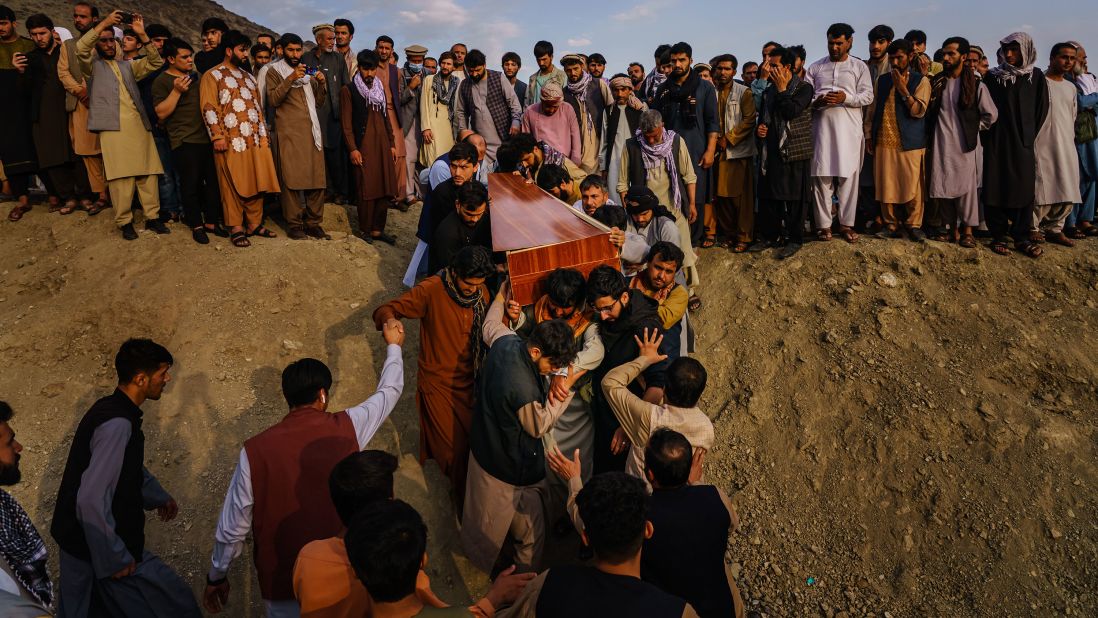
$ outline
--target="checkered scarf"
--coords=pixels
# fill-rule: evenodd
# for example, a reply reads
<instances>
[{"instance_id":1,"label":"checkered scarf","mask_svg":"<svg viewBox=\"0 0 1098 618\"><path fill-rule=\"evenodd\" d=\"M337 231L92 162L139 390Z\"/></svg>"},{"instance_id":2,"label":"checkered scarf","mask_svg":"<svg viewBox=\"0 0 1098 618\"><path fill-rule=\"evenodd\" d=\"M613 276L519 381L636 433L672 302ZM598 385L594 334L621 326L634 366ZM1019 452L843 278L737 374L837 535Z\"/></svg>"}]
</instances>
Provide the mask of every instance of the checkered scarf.
<instances>
[{"instance_id":1,"label":"checkered scarf","mask_svg":"<svg viewBox=\"0 0 1098 618\"><path fill-rule=\"evenodd\" d=\"M20 584L44 606L51 607L53 598L53 585L46 570L47 551L42 538L24 510L12 496L5 491L0 490L0 553L6 561Z\"/></svg>"},{"instance_id":2,"label":"checkered scarf","mask_svg":"<svg viewBox=\"0 0 1098 618\"><path fill-rule=\"evenodd\" d=\"M669 182L671 204L666 205L670 210L683 209L679 173L677 169L676 154L674 146L677 135L673 130L665 128L662 142L655 145L648 144L642 131L638 128L633 135L640 149L645 169L653 169L661 167L666 169Z\"/></svg>"}]
</instances>

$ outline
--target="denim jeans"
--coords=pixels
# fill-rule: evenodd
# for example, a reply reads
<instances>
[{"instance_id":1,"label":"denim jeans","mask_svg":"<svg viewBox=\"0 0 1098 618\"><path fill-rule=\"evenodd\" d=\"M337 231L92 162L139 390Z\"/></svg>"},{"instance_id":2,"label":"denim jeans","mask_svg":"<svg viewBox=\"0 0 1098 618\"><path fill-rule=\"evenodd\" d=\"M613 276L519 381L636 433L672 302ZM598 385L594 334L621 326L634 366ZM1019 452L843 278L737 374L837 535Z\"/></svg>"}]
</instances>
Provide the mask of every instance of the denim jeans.
<instances>
[{"instance_id":1,"label":"denim jeans","mask_svg":"<svg viewBox=\"0 0 1098 618\"><path fill-rule=\"evenodd\" d=\"M159 190L162 215L181 215L183 208L179 190L181 183L172 161L171 146L170 139L166 136L153 135L154 141L164 172L159 178Z\"/></svg>"}]
</instances>

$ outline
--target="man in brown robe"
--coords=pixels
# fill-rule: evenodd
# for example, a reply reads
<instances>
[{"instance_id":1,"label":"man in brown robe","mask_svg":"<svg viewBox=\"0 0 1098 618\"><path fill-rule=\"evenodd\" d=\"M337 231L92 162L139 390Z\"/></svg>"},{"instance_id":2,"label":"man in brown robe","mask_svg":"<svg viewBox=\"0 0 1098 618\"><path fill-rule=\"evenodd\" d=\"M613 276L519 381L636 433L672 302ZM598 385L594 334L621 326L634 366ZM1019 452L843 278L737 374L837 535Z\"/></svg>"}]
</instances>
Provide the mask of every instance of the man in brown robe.
<instances>
[{"instance_id":1,"label":"man in brown robe","mask_svg":"<svg viewBox=\"0 0 1098 618\"><path fill-rule=\"evenodd\" d=\"M257 83L241 66L247 56L250 40L238 31L230 31L227 36L223 62L203 74L200 84L200 103L204 119L213 147L225 225L231 227L230 241L237 247L251 246L248 236L274 237L274 233L262 226L264 193L277 193L279 186L266 125L264 121Z\"/></svg>"},{"instance_id":2,"label":"man in brown robe","mask_svg":"<svg viewBox=\"0 0 1098 618\"><path fill-rule=\"evenodd\" d=\"M395 237L384 233L388 207L396 196L396 176L393 166L386 163L395 157L395 137L387 117L387 99L384 86L377 77L379 58L373 50L364 50L358 53L356 73L349 84L341 89L341 125L355 175L356 199L360 233L368 243L378 239L393 245Z\"/></svg>"},{"instance_id":3,"label":"man in brown robe","mask_svg":"<svg viewBox=\"0 0 1098 618\"><path fill-rule=\"evenodd\" d=\"M379 69L376 76L380 79L386 91L386 111L394 135L403 136L398 106L404 85L397 65L392 62L394 43L390 36L382 35L376 39L375 50L379 59ZM414 201L414 194L410 196L407 180L406 159L407 154L404 139L396 139L394 145L396 152L393 165L397 183L396 192L400 202L396 205L405 211Z\"/></svg>"},{"instance_id":4,"label":"man in brown robe","mask_svg":"<svg viewBox=\"0 0 1098 618\"><path fill-rule=\"evenodd\" d=\"M81 159L90 191L99 195L94 203L83 204L92 217L110 205L98 133L88 131L89 95L91 84L91 78L83 75L76 65L76 44L80 37L93 27L99 20L99 10L86 2L77 2L73 8L74 38L67 40L62 44L57 63L57 75L68 94L66 101L66 109L69 113L67 126L74 153Z\"/></svg>"},{"instance_id":5,"label":"man in brown robe","mask_svg":"<svg viewBox=\"0 0 1098 618\"><path fill-rule=\"evenodd\" d=\"M469 455L469 438L474 400L474 379L485 351L481 332L488 305L488 291L483 282L495 272L489 252L481 246L463 248L442 273L428 277L401 296L377 308L372 317L379 331L390 320L421 319L416 398L420 419L420 462L433 458L452 483L452 496L458 513L462 512Z\"/></svg>"},{"instance_id":6,"label":"man in brown robe","mask_svg":"<svg viewBox=\"0 0 1098 618\"><path fill-rule=\"evenodd\" d=\"M303 44L297 35L289 33L283 36L284 50L282 59L269 65L263 86L268 106L274 108L275 125L279 127L277 146L281 175L283 213L289 226L288 235L291 239L302 240L311 237L324 239L328 237L321 226L327 181L324 157L322 127L317 112L328 96L326 80L323 71L310 69L302 63ZM305 193L303 202L299 192Z\"/></svg>"}]
</instances>

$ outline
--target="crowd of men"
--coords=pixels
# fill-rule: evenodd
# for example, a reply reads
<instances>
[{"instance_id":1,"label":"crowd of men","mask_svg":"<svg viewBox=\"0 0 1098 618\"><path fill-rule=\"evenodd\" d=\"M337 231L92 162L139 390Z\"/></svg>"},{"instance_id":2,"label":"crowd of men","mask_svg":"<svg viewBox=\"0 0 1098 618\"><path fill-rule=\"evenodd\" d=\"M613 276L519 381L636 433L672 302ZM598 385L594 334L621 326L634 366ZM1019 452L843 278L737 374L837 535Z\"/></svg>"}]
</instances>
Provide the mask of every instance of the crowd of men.
<instances>
[{"instance_id":1,"label":"crowd of men","mask_svg":"<svg viewBox=\"0 0 1098 618\"><path fill-rule=\"evenodd\" d=\"M0 63L4 132L0 155L16 222L29 211L32 175L44 184L51 210L94 214L111 205L124 238L137 238L131 210L142 208L147 229L160 234L181 217L199 244L218 234L239 247L276 235L264 225L264 202L277 194L290 239L322 238L325 201L353 202L365 241L397 242L386 229L387 210L423 204L405 293L375 308L372 318L387 346L377 391L357 406L331 414L332 373L322 361L305 357L284 368L281 387L289 412L279 423L243 442L218 521L202 606L217 613L234 601L226 576L250 534L261 596L269 616L605 616L744 616L745 607L724 558L728 537L739 521L726 495L705 481L705 457L715 444L713 424L699 407L707 373L691 353L690 310L699 308L697 250L725 242L734 253L776 247L779 259L794 255L806 238L858 240L861 233L956 242L971 249L985 232L995 253L1040 256L1044 241L1067 245L1098 232L1093 224L1098 152L1094 119L1098 88L1079 43L1054 44L1047 72L1036 67L1038 53L1030 36L1018 32L1001 39L996 67L963 37L949 37L932 56L917 29L898 39L887 25L870 30L868 61L850 56L854 29L839 22L826 30L828 56L807 65L803 46L766 43L759 63L740 64L730 53L696 64L689 43L659 46L650 72L640 62L608 77L603 56L567 54L556 65L551 42L536 43L537 71L522 82L520 56L508 52L494 71L481 51L459 44L433 58L424 46L408 45L400 65L390 36L377 36L374 48L353 52L354 24L344 19L313 27L311 46L296 34L246 36L214 18L204 21L201 51L137 14L99 12L83 1L73 6L76 37L64 40L44 14L23 20L30 39L20 38L14 13L0 6ZM144 510L170 521L179 507L143 465L142 404L160 397L170 377L171 353L148 339L125 342L115 358L119 387L84 414L73 439L49 529L60 550L60 590L49 581L43 540L17 503L0 491L0 609L5 616L199 615L198 603L178 575L145 547ZM505 270L492 249L488 172L515 173L610 229L623 266L552 270L541 297L527 307L512 301ZM448 480L467 559L495 582L472 607L448 608L429 588L424 520L393 492L394 457L367 447L403 391L403 323L420 322L415 402L420 422L419 460L434 460ZM0 403L0 484L18 482L18 456L9 407ZM577 559L549 564L545 545L571 533L583 539Z\"/></svg>"}]
</instances>

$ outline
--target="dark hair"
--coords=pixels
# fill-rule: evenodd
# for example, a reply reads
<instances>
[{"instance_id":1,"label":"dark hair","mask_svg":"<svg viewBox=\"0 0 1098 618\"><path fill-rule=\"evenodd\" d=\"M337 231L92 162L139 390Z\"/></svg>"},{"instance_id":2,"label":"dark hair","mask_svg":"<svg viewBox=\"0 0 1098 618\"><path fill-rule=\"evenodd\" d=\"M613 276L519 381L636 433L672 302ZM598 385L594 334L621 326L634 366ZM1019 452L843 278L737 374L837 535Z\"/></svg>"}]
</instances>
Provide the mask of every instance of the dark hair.
<instances>
[{"instance_id":1,"label":"dark hair","mask_svg":"<svg viewBox=\"0 0 1098 618\"><path fill-rule=\"evenodd\" d=\"M85 6L89 8L92 18L99 18L100 14L98 8L94 5L87 1L82 0L74 3L74 8L77 6Z\"/></svg>"},{"instance_id":2,"label":"dark hair","mask_svg":"<svg viewBox=\"0 0 1098 618\"><path fill-rule=\"evenodd\" d=\"M580 190L585 191L591 188L597 187L604 191L608 191L609 190L605 179L599 174L590 174L583 179L580 184Z\"/></svg>"},{"instance_id":3,"label":"dark hair","mask_svg":"<svg viewBox=\"0 0 1098 618\"><path fill-rule=\"evenodd\" d=\"M639 62L632 62L627 66L630 68L634 66L641 68L642 73L646 70L643 64Z\"/></svg>"},{"instance_id":4,"label":"dark hair","mask_svg":"<svg viewBox=\"0 0 1098 618\"><path fill-rule=\"evenodd\" d=\"M161 24L156 23L146 26L146 34L150 39L155 38L171 38L172 34L168 28Z\"/></svg>"},{"instance_id":5,"label":"dark hair","mask_svg":"<svg viewBox=\"0 0 1098 618\"><path fill-rule=\"evenodd\" d=\"M932 57L933 61L941 63L944 58L944 51L941 49L937 49L934 53Z\"/></svg>"},{"instance_id":6,"label":"dark hair","mask_svg":"<svg viewBox=\"0 0 1098 618\"><path fill-rule=\"evenodd\" d=\"M534 44L533 52L535 59L546 55L551 56L554 54L554 47L552 43L544 40L541 40Z\"/></svg>"},{"instance_id":7,"label":"dark hair","mask_svg":"<svg viewBox=\"0 0 1098 618\"><path fill-rule=\"evenodd\" d=\"M669 50L663 53L658 59L657 68L660 66L666 65L671 63L671 55Z\"/></svg>"},{"instance_id":8,"label":"dark hair","mask_svg":"<svg viewBox=\"0 0 1098 618\"><path fill-rule=\"evenodd\" d=\"M395 43L393 39L387 35L379 35L375 41L375 46L383 42L387 43L391 46L395 46Z\"/></svg>"},{"instance_id":9,"label":"dark hair","mask_svg":"<svg viewBox=\"0 0 1098 618\"><path fill-rule=\"evenodd\" d=\"M163 47L162 55L165 59L170 58L175 58L180 50L185 50L189 51L193 54L194 51L192 46L184 39L177 37L172 37L166 41Z\"/></svg>"},{"instance_id":10,"label":"dark hair","mask_svg":"<svg viewBox=\"0 0 1098 618\"><path fill-rule=\"evenodd\" d=\"M891 27L882 24L874 27L868 32L868 40L872 42L880 40L885 40L891 42L895 40L895 32Z\"/></svg>"},{"instance_id":11,"label":"dark hair","mask_svg":"<svg viewBox=\"0 0 1098 618\"><path fill-rule=\"evenodd\" d=\"M887 46L887 54L894 54L898 52L902 52L909 56L913 53L914 49L912 42L905 39L898 39L893 41Z\"/></svg>"},{"instance_id":12,"label":"dark hair","mask_svg":"<svg viewBox=\"0 0 1098 618\"><path fill-rule=\"evenodd\" d=\"M659 44L655 49L653 56L656 59L661 59L664 55L669 53L672 47L670 44Z\"/></svg>"},{"instance_id":13,"label":"dark hair","mask_svg":"<svg viewBox=\"0 0 1098 618\"><path fill-rule=\"evenodd\" d=\"M5 401L0 401L0 422L7 423L12 419L14 413L12 407Z\"/></svg>"},{"instance_id":14,"label":"dark hair","mask_svg":"<svg viewBox=\"0 0 1098 618\"><path fill-rule=\"evenodd\" d=\"M927 41L927 34L923 31L914 29L908 31L903 38L915 44L925 45Z\"/></svg>"},{"instance_id":15,"label":"dark hair","mask_svg":"<svg viewBox=\"0 0 1098 618\"><path fill-rule=\"evenodd\" d=\"M559 188L561 184L571 181L571 175L560 165L544 163L539 169L537 177L537 185L544 190L551 192Z\"/></svg>"},{"instance_id":16,"label":"dark hair","mask_svg":"<svg viewBox=\"0 0 1098 618\"><path fill-rule=\"evenodd\" d=\"M128 37L132 38L137 39L137 35L136 31L131 28L127 28L123 30L123 37Z\"/></svg>"},{"instance_id":17,"label":"dark hair","mask_svg":"<svg viewBox=\"0 0 1098 618\"><path fill-rule=\"evenodd\" d=\"M605 57L600 53L592 53L588 58L588 62L591 63L601 64L605 65L607 63Z\"/></svg>"},{"instance_id":18,"label":"dark hair","mask_svg":"<svg viewBox=\"0 0 1098 618\"><path fill-rule=\"evenodd\" d=\"M545 287L547 295L552 302L560 308L569 308L582 309L585 299L586 283L582 273L572 268L557 268L549 274L546 280Z\"/></svg>"},{"instance_id":19,"label":"dark hair","mask_svg":"<svg viewBox=\"0 0 1098 618\"><path fill-rule=\"evenodd\" d=\"M16 15L12 9L4 5L0 5L0 20L4 20L12 22L16 22Z\"/></svg>"},{"instance_id":20,"label":"dark hair","mask_svg":"<svg viewBox=\"0 0 1098 618\"><path fill-rule=\"evenodd\" d=\"M1054 44L1050 53L1050 60L1055 59L1059 54L1061 50L1065 48L1069 48L1073 50L1077 50L1077 48L1074 44L1067 42L1062 42Z\"/></svg>"},{"instance_id":21,"label":"dark hair","mask_svg":"<svg viewBox=\"0 0 1098 618\"><path fill-rule=\"evenodd\" d=\"M731 62L733 70L737 69L739 65L738 60L735 55L731 54L720 54L712 59L710 62L711 66L715 68L718 63L725 62Z\"/></svg>"},{"instance_id":22,"label":"dark hair","mask_svg":"<svg viewBox=\"0 0 1098 618\"><path fill-rule=\"evenodd\" d=\"M656 483L662 488L674 488L683 486L688 482L692 464L693 447L683 434L665 427L658 429L651 434L645 449L645 470L651 473Z\"/></svg>"},{"instance_id":23,"label":"dark hair","mask_svg":"<svg viewBox=\"0 0 1098 618\"><path fill-rule=\"evenodd\" d=\"M464 66L470 68L475 68L485 66L487 62L485 54L478 49L473 49L468 52L464 61Z\"/></svg>"},{"instance_id":24,"label":"dark hair","mask_svg":"<svg viewBox=\"0 0 1098 618\"><path fill-rule=\"evenodd\" d=\"M478 152L475 146L465 141L459 141L453 145L449 152L449 158L450 162L461 161L469 161L475 164L478 162Z\"/></svg>"},{"instance_id":25,"label":"dark hair","mask_svg":"<svg viewBox=\"0 0 1098 618\"><path fill-rule=\"evenodd\" d=\"M368 69L373 68L377 68L380 62L380 59L377 53L371 49L363 49L357 54L356 59L358 66Z\"/></svg>"},{"instance_id":26,"label":"dark hair","mask_svg":"<svg viewBox=\"0 0 1098 618\"><path fill-rule=\"evenodd\" d=\"M787 48L794 53L795 57L803 61L806 59L806 51L803 45L795 45Z\"/></svg>"},{"instance_id":27,"label":"dark hair","mask_svg":"<svg viewBox=\"0 0 1098 618\"><path fill-rule=\"evenodd\" d=\"M558 319L552 319L537 324L527 339L527 346L540 349L542 356L548 359L553 368L565 367L573 361L576 355L576 344L574 331L565 320Z\"/></svg>"},{"instance_id":28,"label":"dark hair","mask_svg":"<svg viewBox=\"0 0 1098 618\"><path fill-rule=\"evenodd\" d=\"M174 362L173 358L167 349L149 339L139 338L133 338L126 341L120 346L114 361L119 384L129 384L140 373L154 373L164 364L171 366Z\"/></svg>"},{"instance_id":29,"label":"dark hair","mask_svg":"<svg viewBox=\"0 0 1098 618\"><path fill-rule=\"evenodd\" d=\"M320 389L330 390L332 383L332 375L328 367L321 361L311 358L304 358L293 362L286 367L282 373L281 384L283 395L288 405L292 408L312 403L318 398Z\"/></svg>"},{"instance_id":30,"label":"dark hair","mask_svg":"<svg viewBox=\"0 0 1098 618\"><path fill-rule=\"evenodd\" d=\"M257 43L251 47L250 51L250 55L254 57L257 54L265 51L266 52L271 53L271 49L265 44L261 43Z\"/></svg>"},{"instance_id":31,"label":"dark hair","mask_svg":"<svg viewBox=\"0 0 1098 618\"><path fill-rule=\"evenodd\" d=\"M768 47L782 47L782 45L772 40L770 40L763 44L762 49L764 49Z\"/></svg>"},{"instance_id":32,"label":"dark hair","mask_svg":"<svg viewBox=\"0 0 1098 618\"><path fill-rule=\"evenodd\" d=\"M966 38L958 36L954 36L946 39L941 46L943 49L952 44L957 44L959 54L966 55L970 52L971 48L970 42Z\"/></svg>"},{"instance_id":33,"label":"dark hair","mask_svg":"<svg viewBox=\"0 0 1098 618\"><path fill-rule=\"evenodd\" d=\"M849 40L854 35L854 29L848 24L839 22L841 23L833 23L828 29L826 34L829 39L834 38L843 37Z\"/></svg>"},{"instance_id":34,"label":"dark hair","mask_svg":"<svg viewBox=\"0 0 1098 618\"><path fill-rule=\"evenodd\" d=\"M38 28L45 28L53 31L54 25L51 18L44 14L39 13L28 16L25 22L25 27L27 31Z\"/></svg>"},{"instance_id":35,"label":"dark hair","mask_svg":"<svg viewBox=\"0 0 1098 618\"><path fill-rule=\"evenodd\" d=\"M759 68L758 67L758 63L753 61L747 61L749 62L745 62L742 68L744 73L745 72L751 67Z\"/></svg>"},{"instance_id":36,"label":"dark hair","mask_svg":"<svg viewBox=\"0 0 1098 618\"><path fill-rule=\"evenodd\" d=\"M771 49L767 56L769 58L778 58L779 62L784 66L792 66L795 55L792 51L782 46L779 46Z\"/></svg>"},{"instance_id":37,"label":"dark hair","mask_svg":"<svg viewBox=\"0 0 1098 618\"><path fill-rule=\"evenodd\" d=\"M462 279L477 278L487 278L493 275L496 269L492 263L490 254L485 247L477 245L462 247L451 260L450 268L457 277Z\"/></svg>"},{"instance_id":38,"label":"dark hair","mask_svg":"<svg viewBox=\"0 0 1098 618\"><path fill-rule=\"evenodd\" d=\"M594 476L578 494L576 501L584 526L584 531L590 546L599 560L613 564L621 564L636 556L643 544L649 498L644 482L640 479L621 472L609 472Z\"/></svg>"},{"instance_id":39,"label":"dark hair","mask_svg":"<svg viewBox=\"0 0 1098 618\"><path fill-rule=\"evenodd\" d=\"M509 142L504 142L497 148L496 157L496 171L499 172L509 173L517 171L521 160L521 155L515 145Z\"/></svg>"},{"instance_id":40,"label":"dark hair","mask_svg":"<svg viewBox=\"0 0 1098 618\"><path fill-rule=\"evenodd\" d=\"M275 44L277 38L273 34L262 32L255 35L255 39L258 43L258 41L263 38L267 38L271 40L271 45Z\"/></svg>"},{"instance_id":41,"label":"dark hair","mask_svg":"<svg viewBox=\"0 0 1098 618\"><path fill-rule=\"evenodd\" d=\"M623 206L611 204L605 204L597 209L593 214L593 218L608 227L624 230L628 225L628 214Z\"/></svg>"},{"instance_id":42,"label":"dark hair","mask_svg":"<svg viewBox=\"0 0 1098 618\"><path fill-rule=\"evenodd\" d=\"M450 59L452 62L454 59L454 54L449 51L445 51L440 53L437 60L440 65L443 60Z\"/></svg>"},{"instance_id":43,"label":"dark hair","mask_svg":"<svg viewBox=\"0 0 1098 618\"><path fill-rule=\"evenodd\" d=\"M344 526L349 527L357 514L370 504L378 501L392 499L394 495L393 484L393 476L398 467L398 462L396 456L380 450L368 450L352 453L336 464L329 476L328 483L331 500Z\"/></svg>"},{"instance_id":44,"label":"dark hair","mask_svg":"<svg viewBox=\"0 0 1098 618\"><path fill-rule=\"evenodd\" d=\"M467 182L458 187L456 191L456 201L463 206L470 208L475 208L488 203L488 190L481 182Z\"/></svg>"},{"instance_id":45,"label":"dark hair","mask_svg":"<svg viewBox=\"0 0 1098 618\"><path fill-rule=\"evenodd\" d=\"M669 51L670 55L684 54L688 57L692 58L692 47L688 43L680 41L672 46Z\"/></svg>"},{"instance_id":46,"label":"dark hair","mask_svg":"<svg viewBox=\"0 0 1098 618\"><path fill-rule=\"evenodd\" d=\"M510 51L504 54L501 60L501 64L511 61L515 62L521 68L521 58L516 52Z\"/></svg>"},{"instance_id":47,"label":"dark hair","mask_svg":"<svg viewBox=\"0 0 1098 618\"><path fill-rule=\"evenodd\" d=\"M636 184L629 187L626 193L624 206L630 214L640 214L656 208L659 204L658 199L652 190L645 185Z\"/></svg>"},{"instance_id":48,"label":"dark hair","mask_svg":"<svg viewBox=\"0 0 1098 618\"><path fill-rule=\"evenodd\" d=\"M673 361L667 369L667 386L665 392L665 399L668 405L683 408L691 408L696 406L705 388L707 379L707 373L703 365L696 359L691 357L681 356Z\"/></svg>"},{"instance_id":49,"label":"dark hair","mask_svg":"<svg viewBox=\"0 0 1098 618\"><path fill-rule=\"evenodd\" d=\"M521 156L532 152L538 145L537 141L531 133L520 133L511 137L507 142L513 145L518 151Z\"/></svg>"},{"instance_id":50,"label":"dark hair","mask_svg":"<svg viewBox=\"0 0 1098 618\"><path fill-rule=\"evenodd\" d=\"M659 257L660 261L676 263L680 269L683 265L684 261L684 253L681 248L673 243L666 241L658 241L652 245L647 254L645 261L650 262Z\"/></svg>"},{"instance_id":51,"label":"dark hair","mask_svg":"<svg viewBox=\"0 0 1098 618\"><path fill-rule=\"evenodd\" d=\"M370 504L354 519L345 536L345 544L348 558L356 574L374 602L387 603L395 602L414 594L421 564L426 551L427 529L422 518L414 508L400 500L382 500Z\"/></svg>"},{"instance_id":52,"label":"dark hair","mask_svg":"<svg viewBox=\"0 0 1098 618\"><path fill-rule=\"evenodd\" d=\"M338 18L333 22L333 27L337 27L344 26L348 28L348 32L353 36L355 32L355 28L352 22L345 18Z\"/></svg>"},{"instance_id":53,"label":"dark hair","mask_svg":"<svg viewBox=\"0 0 1098 618\"><path fill-rule=\"evenodd\" d=\"M203 21L200 28L200 33L204 33L210 30L217 30L225 33L229 31L229 28L223 19L215 17L210 17Z\"/></svg>"},{"instance_id":54,"label":"dark hair","mask_svg":"<svg viewBox=\"0 0 1098 618\"><path fill-rule=\"evenodd\" d=\"M230 30L223 34L221 44L222 49L232 49L241 46L248 48L253 44L249 37L238 30Z\"/></svg>"},{"instance_id":55,"label":"dark hair","mask_svg":"<svg viewBox=\"0 0 1098 618\"><path fill-rule=\"evenodd\" d=\"M303 41L301 37L295 33L284 33L281 38L281 43L283 47L289 46L294 44L303 46Z\"/></svg>"},{"instance_id":56,"label":"dark hair","mask_svg":"<svg viewBox=\"0 0 1098 618\"><path fill-rule=\"evenodd\" d=\"M628 285L624 276L619 270L604 264L599 266L592 270L587 279L587 300L592 303L599 298L610 297L617 299L628 290Z\"/></svg>"}]
</instances>

